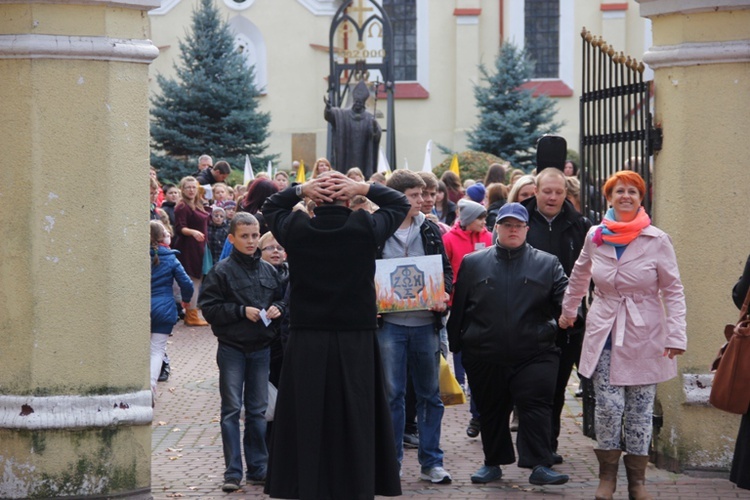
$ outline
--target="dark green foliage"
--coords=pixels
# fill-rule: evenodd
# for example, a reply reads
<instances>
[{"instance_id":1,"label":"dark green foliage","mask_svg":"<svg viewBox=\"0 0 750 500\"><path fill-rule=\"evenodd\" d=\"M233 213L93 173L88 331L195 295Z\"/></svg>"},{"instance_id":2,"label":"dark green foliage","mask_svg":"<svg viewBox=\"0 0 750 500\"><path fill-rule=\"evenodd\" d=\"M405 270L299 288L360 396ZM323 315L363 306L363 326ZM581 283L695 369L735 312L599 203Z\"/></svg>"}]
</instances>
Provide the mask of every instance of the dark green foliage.
<instances>
[{"instance_id":1,"label":"dark green foliage","mask_svg":"<svg viewBox=\"0 0 750 500\"><path fill-rule=\"evenodd\" d=\"M151 129L152 148L151 163L157 168L161 179L175 181L197 170L197 157L204 153L212 156L215 162L224 159L234 168L243 170L245 154L249 155L254 166L263 168L271 157L262 155L265 150L270 114L258 110L259 93L254 84L254 70L245 66L245 59L235 48L233 35L211 0L201 0L199 7L193 13L191 30L180 44L180 63L174 65L178 79L170 80L160 75L156 77L162 92L153 98Z\"/></svg>"},{"instance_id":2,"label":"dark green foliage","mask_svg":"<svg viewBox=\"0 0 750 500\"><path fill-rule=\"evenodd\" d=\"M535 167L535 143L542 135L557 132L563 123L552 123L556 113L555 102L547 96L534 97L531 90L521 88L521 85L530 80L532 64L523 50L506 41L502 45L495 63L495 73L491 75L483 64L479 67L484 85L475 85L474 92L479 112L479 123L468 135L469 146L474 150L488 152L505 159L514 166L528 171Z\"/></svg>"},{"instance_id":3,"label":"dark green foliage","mask_svg":"<svg viewBox=\"0 0 750 500\"><path fill-rule=\"evenodd\" d=\"M458 153L458 157L460 176L462 182L468 179L472 179L476 181L483 181L490 164L497 163L503 164L504 160L492 154L469 150ZM431 170L440 178L445 171L449 169L452 161L452 155Z\"/></svg>"}]
</instances>

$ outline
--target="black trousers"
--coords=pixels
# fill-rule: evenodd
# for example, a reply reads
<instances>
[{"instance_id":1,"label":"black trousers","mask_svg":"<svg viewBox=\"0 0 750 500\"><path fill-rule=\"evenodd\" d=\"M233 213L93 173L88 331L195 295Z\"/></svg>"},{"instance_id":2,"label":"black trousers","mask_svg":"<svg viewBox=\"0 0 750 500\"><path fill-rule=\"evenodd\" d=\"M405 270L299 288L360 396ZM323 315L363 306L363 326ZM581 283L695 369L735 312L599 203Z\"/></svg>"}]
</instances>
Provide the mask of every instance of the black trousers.
<instances>
[{"instance_id":1,"label":"black trousers","mask_svg":"<svg viewBox=\"0 0 750 500\"><path fill-rule=\"evenodd\" d=\"M557 349L549 349L517 365L507 365L494 363L488 360L464 354L462 359L466 370L473 398L476 398L477 408L481 416L480 424L482 444L485 458L485 465L497 466L515 462L515 455L509 425L509 417L514 405L518 408L519 425L517 433L518 467L532 468L538 465L549 466L553 465L550 426L556 379L560 357Z\"/></svg>"},{"instance_id":2,"label":"black trousers","mask_svg":"<svg viewBox=\"0 0 750 500\"><path fill-rule=\"evenodd\" d=\"M560 361L557 375L553 405L552 420L552 449L555 453L558 448L558 442L561 426L561 416L564 405L567 385L574 365L578 366L582 349L583 333L582 328L579 332L571 335L563 330L558 332L557 345L560 350Z\"/></svg>"}]
</instances>

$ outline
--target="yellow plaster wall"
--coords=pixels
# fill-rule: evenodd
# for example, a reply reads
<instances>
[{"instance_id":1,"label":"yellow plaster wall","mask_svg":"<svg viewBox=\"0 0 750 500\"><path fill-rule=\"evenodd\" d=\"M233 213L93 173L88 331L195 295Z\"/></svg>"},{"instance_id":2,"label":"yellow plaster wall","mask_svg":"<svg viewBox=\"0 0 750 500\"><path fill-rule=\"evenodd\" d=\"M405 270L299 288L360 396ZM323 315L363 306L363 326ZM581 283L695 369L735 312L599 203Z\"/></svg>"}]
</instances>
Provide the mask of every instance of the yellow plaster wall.
<instances>
[{"instance_id":1,"label":"yellow plaster wall","mask_svg":"<svg viewBox=\"0 0 750 500\"><path fill-rule=\"evenodd\" d=\"M3 16L0 20L0 34L11 34L24 33L81 36L108 36L114 38L148 38L147 13L136 9L118 9L100 5L96 6L69 4L18 3L3 7Z\"/></svg>"},{"instance_id":2,"label":"yellow plaster wall","mask_svg":"<svg viewBox=\"0 0 750 500\"><path fill-rule=\"evenodd\" d=\"M723 326L736 320L738 313L731 299L731 288L741 273L750 248L750 188L747 171L750 154L747 120L750 103L750 63L710 64L655 69L656 103L655 121L662 124L664 135L663 149L657 157L654 170L654 223L672 235L687 299L688 349L679 364L681 373L708 373L708 368L723 340ZM658 398L663 405L665 426L658 440L659 451L680 462L681 467L725 467L729 464L739 419L716 410L684 405L682 378L659 385ZM750 27L750 10L738 13L721 13L683 16L667 16L654 19L654 38L658 45L708 40L706 33L712 33L716 41L728 41L727 33L742 34L735 28L741 24ZM726 23L726 30L715 30L718 21Z\"/></svg>"},{"instance_id":3,"label":"yellow plaster wall","mask_svg":"<svg viewBox=\"0 0 750 500\"><path fill-rule=\"evenodd\" d=\"M746 10L738 10L736 11L720 11L711 13L703 12L681 15L671 15L657 16L652 19L655 45L673 45L686 42L703 42L741 40L750 38L750 13Z\"/></svg>"},{"instance_id":4,"label":"yellow plaster wall","mask_svg":"<svg viewBox=\"0 0 750 500\"><path fill-rule=\"evenodd\" d=\"M4 124L3 155L24 168L3 169L0 197L11 210L2 211L0 223L12 237L0 243L4 254L2 281L7 307L0 329L16 349L0 367L0 383L7 394L81 394L100 386L118 387L114 391L144 388L148 353L149 271L147 249L148 192L147 187L148 147L146 65L136 64L56 60L1 60L0 65L0 88L5 93L0 118Z\"/></svg>"},{"instance_id":5,"label":"yellow plaster wall","mask_svg":"<svg viewBox=\"0 0 750 500\"><path fill-rule=\"evenodd\" d=\"M0 149L6 164L0 171L0 233L0 324L0 394L7 396L36 396L43 408L46 396L66 396L82 405L86 395L117 394L148 390L150 271L148 252L148 64L84 60L80 55L70 59L38 58L0 59ZM46 497L147 491L150 483L150 425L122 425L81 429L0 430L0 459L6 484L13 484L12 497ZM142 40L149 32L148 16L136 9L118 9L104 6L30 3L0 5L0 34L20 35L101 36Z\"/></svg>"}]
</instances>

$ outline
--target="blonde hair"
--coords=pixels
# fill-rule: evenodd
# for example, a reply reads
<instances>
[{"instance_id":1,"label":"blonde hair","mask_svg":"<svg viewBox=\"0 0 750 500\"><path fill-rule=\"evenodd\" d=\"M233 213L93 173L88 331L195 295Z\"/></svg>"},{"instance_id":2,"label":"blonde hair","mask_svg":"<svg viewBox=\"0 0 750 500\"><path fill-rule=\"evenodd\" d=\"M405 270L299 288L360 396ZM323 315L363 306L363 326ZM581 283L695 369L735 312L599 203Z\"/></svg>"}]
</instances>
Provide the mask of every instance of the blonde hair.
<instances>
[{"instance_id":1,"label":"blonde hair","mask_svg":"<svg viewBox=\"0 0 750 500\"><path fill-rule=\"evenodd\" d=\"M536 186L536 182L534 176L530 175L523 175L514 183L509 193L507 201L510 203L513 202L517 202L518 194L522 188L528 185L532 185Z\"/></svg>"},{"instance_id":2,"label":"blonde hair","mask_svg":"<svg viewBox=\"0 0 750 500\"><path fill-rule=\"evenodd\" d=\"M196 178L192 176L186 176L180 180L178 187L180 191L181 197L180 203L185 204L194 210L200 210L198 211L206 212L201 201L201 195L200 190L202 189ZM190 182L195 182L198 188L195 199L191 201L187 200L184 195L184 191L185 185Z\"/></svg>"}]
</instances>

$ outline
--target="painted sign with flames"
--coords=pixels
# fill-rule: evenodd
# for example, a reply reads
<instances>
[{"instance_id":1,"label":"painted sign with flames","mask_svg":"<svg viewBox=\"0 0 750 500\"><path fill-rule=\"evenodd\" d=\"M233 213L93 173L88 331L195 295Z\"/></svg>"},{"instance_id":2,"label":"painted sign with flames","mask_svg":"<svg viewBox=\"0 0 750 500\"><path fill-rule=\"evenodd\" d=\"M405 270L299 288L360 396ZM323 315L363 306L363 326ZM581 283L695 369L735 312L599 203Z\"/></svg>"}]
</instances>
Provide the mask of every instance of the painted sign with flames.
<instances>
[{"instance_id":1,"label":"painted sign with flames","mask_svg":"<svg viewBox=\"0 0 750 500\"><path fill-rule=\"evenodd\" d=\"M442 301L445 292L442 264L442 259L440 255L426 256L376 260L376 267L375 280L378 308L378 312L382 313L418 310L427 310Z\"/></svg>"}]
</instances>

